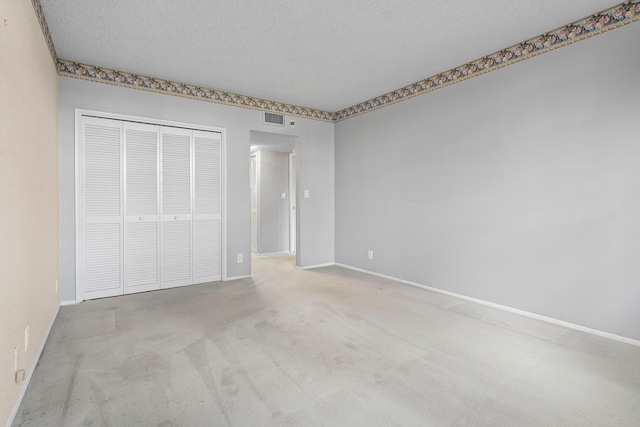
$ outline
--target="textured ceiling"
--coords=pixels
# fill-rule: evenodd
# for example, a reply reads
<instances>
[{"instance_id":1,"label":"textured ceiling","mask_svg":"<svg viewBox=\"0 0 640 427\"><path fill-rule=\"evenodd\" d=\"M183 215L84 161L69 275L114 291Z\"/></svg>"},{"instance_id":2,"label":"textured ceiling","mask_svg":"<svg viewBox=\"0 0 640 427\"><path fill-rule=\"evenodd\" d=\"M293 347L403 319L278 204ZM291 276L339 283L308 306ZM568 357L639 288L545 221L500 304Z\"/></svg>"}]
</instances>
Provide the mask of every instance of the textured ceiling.
<instances>
[{"instance_id":1,"label":"textured ceiling","mask_svg":"<svg viewBox=\"0 0 640 427\"><path fill-rule=\"evenodd\" d=\"M616 5L621 1L601 0L560 1L556 0L379 0L273 1L249 0L224 1L218 0L40 0L59 58L195 85L328 111L337 111L478 58Z\"/></svg>"}]
</instances>

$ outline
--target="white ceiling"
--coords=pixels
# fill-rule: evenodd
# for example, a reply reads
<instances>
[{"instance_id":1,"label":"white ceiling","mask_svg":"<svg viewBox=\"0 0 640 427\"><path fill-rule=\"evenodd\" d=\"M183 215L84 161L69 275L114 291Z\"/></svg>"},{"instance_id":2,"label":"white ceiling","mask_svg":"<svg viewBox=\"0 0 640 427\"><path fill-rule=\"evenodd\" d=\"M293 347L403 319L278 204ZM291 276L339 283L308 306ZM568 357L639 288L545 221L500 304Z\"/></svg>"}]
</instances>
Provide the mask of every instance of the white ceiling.
<instances>
[{"instance_id":1,"label":"white ceiling","mask_svg":"<svg viewBox=\"0 0 640 427\"><path fill-rule=\"evenodd\" d=\"M41 0L42 5L59 58L189 84L334 112L481 57L618 4L622 0L385 0L227 0Z\"/></svg>"}]
</instances>

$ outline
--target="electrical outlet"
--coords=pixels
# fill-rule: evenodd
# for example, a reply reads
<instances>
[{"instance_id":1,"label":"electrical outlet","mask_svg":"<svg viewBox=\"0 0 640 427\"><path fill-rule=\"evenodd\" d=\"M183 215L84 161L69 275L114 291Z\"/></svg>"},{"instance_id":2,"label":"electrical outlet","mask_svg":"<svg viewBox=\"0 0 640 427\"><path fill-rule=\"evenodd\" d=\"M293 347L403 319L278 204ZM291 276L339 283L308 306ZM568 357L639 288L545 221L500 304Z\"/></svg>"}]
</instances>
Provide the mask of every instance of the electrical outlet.
<instances>
[{"instance_id":1,"label":"electrical outlet","mask_svg":"<svg viewBox=\"0 0 640 427\"><path fill-rule=\"evenodd\" d=\"M368 250L368 258L369 260L373 260L374 258L373 250Z\"/></svg>"},{"instance_id":2,"label":"electrical outlet","mask_svg":"<svg viewBox=\"0 0 640 427\"><path fill-rule=\"evenodd\" d=\"M26 373L25 369L18 369L19 365L19 345L14 346L14 367L15 377L14 379L16 384L20 383L26 379Z\"/></svg>"},{"instance_id":3,"label":"electrical outlet","mask_svg":"<svg viewBox=\"0 0 640 427\"><path fill-rule=\"evenodd\" d=\"M26 373L25 369L15 370L15 383L18 384L25 380L26 378Z\"/></svg>"},{"instance_id":4,"label":"electrical outlet","mask_svg":"<svg viewBox=\"0 0 640 427\"><path fill-rule=\"evenodd\" d=\"M29 340L30 328L28 325L25 330L24 341L24 351L27 352L28 350L29 344Z\"/></svg>"},{"instance_id":5,"label":"electrical outlet","mask_svg":"<svg viewBox=\"0 0 640 427\"><path fill-rule=\"evenodd\" d=\"M243 263L243 255L244 254L241 253L237 254L237 263Z\"/></svg>"}]
</instances>

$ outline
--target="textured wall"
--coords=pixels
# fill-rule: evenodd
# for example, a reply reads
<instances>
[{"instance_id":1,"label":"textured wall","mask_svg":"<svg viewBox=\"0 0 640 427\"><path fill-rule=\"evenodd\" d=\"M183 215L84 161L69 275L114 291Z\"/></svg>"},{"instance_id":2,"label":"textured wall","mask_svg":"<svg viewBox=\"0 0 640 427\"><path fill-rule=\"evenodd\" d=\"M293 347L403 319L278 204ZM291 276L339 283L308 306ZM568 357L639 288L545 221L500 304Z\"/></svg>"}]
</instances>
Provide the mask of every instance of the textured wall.
<instances>
[{"instance_id":1,"label":"textured wall","mask_svg":"<svg viewBox=\"0 0 640 427\"><path fill-rule=\"evenodd\" d=\"M226 128L227 238L227 275L232 277L250 274L250 226L249 153L250 135L252 130L281 133L300 137L300 179L302 188L310 189L313 197L304 200L299 209L301 249L298 254L299 263L304 266L333 262L334 242L333 238L334 220L334 141L333 123L297 118L295 128L263 125L262 112L171 96L64 77L59 77L60 218L60 253L61 301L75 301L75 184L74 179L75 157L75 108L85 109ZM244 254L244 264L236 264L237 253Z\"/></svg>"},{"instance_id":2,"label":"textured wall","mask_svg":"<svg viewBox=\"0 0 640 427\"><path fill-rule=\"evenodd\" d=\"M432 93L336 124L336 261L342 263L631 338L640 340L640 262L640 145L637 132L640 112L639 54L640 24L636 23ZM367 249L374 249L375 260L367 261Z\"/></svg>"},{"instance_id":3,"label":"textured wall","mask_svg":"<svg viewBox=\"0 0 640 427\"><path fill-rule=\"evenodd\" d=\"M57 311L59 299L54 282L58 277L57 97L58 77L30 0L3 0L0 10L0 276L2 280L0 290L0 424L5 424L25 383L14 384L14 349L17 345L20 359L19 368L29 371L34 368L36 356ZM30 344L25 353L24 335L27 325L30 329Z\"/></svg>"}]
</instances>

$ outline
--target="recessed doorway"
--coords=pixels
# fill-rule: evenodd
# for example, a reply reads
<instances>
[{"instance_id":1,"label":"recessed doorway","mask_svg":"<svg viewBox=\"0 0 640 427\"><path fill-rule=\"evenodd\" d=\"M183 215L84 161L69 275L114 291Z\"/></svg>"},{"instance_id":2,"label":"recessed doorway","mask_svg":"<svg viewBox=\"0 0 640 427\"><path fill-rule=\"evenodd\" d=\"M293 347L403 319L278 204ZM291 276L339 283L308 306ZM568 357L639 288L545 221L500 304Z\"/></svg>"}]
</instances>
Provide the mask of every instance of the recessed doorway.
<instances>
[{"instance_id":1,"label":"recessed doorway","mask_svg":"<svg viewBox=\"0 0 640 427\"><path fill-rule=\"evenodd\" d=\"M250 140L250 175L251 197L251 246L252 256L279 255L296 265L298 219L297 210L298 153L299 147L297 136L277 134L259 131L251 131Z\"/></svg>"}]
</instances>

